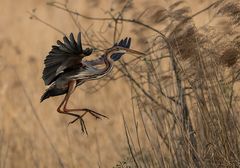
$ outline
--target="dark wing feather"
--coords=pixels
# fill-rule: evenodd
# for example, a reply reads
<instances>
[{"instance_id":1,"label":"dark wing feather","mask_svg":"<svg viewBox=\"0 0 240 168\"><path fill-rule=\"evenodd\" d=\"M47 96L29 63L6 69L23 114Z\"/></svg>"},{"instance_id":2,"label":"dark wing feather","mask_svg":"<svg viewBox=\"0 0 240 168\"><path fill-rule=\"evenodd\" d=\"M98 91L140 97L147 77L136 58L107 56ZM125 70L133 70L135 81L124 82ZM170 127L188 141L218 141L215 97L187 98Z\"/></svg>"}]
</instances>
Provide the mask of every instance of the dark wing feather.
<instances>
[{"instance_id":1,"label":"dark wing feather","mask_svg":"<svg viewBox=\"0 0 240 168\"><path fill-rule=\"evenodd\" d=\"M72 51L63 43L59 40L57 42L58 46L59 44L59 49L64 52L71 54L72 54Z\"/></svg>"},{"instance_id":2,"label":"dark wing feather","mask_svg":"<svg viewBox=\"0 0 240 168\"><path fill-rule=\"evenodd\" d=\"M70 50L75 53L75 47L72 47L70 42L68 38L65 36L64 35L63 39L65 46Z\"/></svg>"},{"instance_id":3,"label":"dark wing feather","mask_svg":"<svg viewBox=\"0 0 240 168\"><path fill-rule=\"evenodd\" d=\"M120 42L115 44L114 46L118 46L126 48L130 48L131 42L131 38L130 37L126 37L125 39L120 40ZM112 60L113 59L115 61L119 60L124 54L125 53L115 53L110 56Z\"/></svg>"},{"instance_id":4,"label":"dark wing feather","mask_svg":"<svg viewBox=\"0 0 240 168\"><path fill-rule=\"evenodd\" d=\"M77 40L77 46L79 51L82 51L81 36L81 33L79 32Z\"/></svg>"},{"instance_id":5,"label":"dark wing feather","mask_svg":"<svg viewBox=\"0 0 240 168\"><path fill-rule=\"evenodd\" d=\"M78 37L78 41L76 42L72 33L70 34L69 39L65 36L63 38L63 43L59 40L57 41L57 45L53 45L51 50L44 61L45 66L42 77L45 83L45 85L49 85L56 80L56 77L67 68L68 68L76 64L77 64L81 63L82 59L85 55L83 53L81 39L81 34L79 31Z\"/></svg>"},{"instance_id":6,"label":"dark wing feather","mask_svg":"<svg viewBox=\"0 0 240 168\"><path fill-rule=\"evenodd\" d=\"M56 75L58 75L68 68L69 68L77 64L81 65L81 62L79 62L79 58L77 57L70 57L66 60L57 68Z\"/></svg>"},{"instance_id":7,"label":"dark wing feather","mask_svg":"<svg viewBox=\"0 0 240 168\"><path fill-rule=\"evenodd\" d=\"M40 102L41 102L50 97L52 97L62 95L67 93L68 89L68 87L64 88L58 88L54 85L51 85L45 92L41 97ZM80 80L77 81L77 86L78 86L84 83L84 81Z\"/></svg>"},{"instance_id":8,"label":"dark wing feather","mask_svg":"<svg viewBox=\"0 0 240 168\"><path fill-rule=\"evenodd\" d=\"M55 87L54 87L50 87L50 89L49 87L41 97L40 102L41 102L50 97L52 97L60 95L67 93L68 89L68 88L61 89L63 88L60 89Z\"/></svg>"},{"instance_id":9,"label":"dark wing feather","mask_svg":"<svg viewBox=\"0 0 240 168\"><path fill-rule=\"evenodd\" d=\"M74 50L81 52L83 51L78 50L77 46L77 42L76 42L74 37L72 33L71 33L69 37L70 39L71 46L74 47Z\"/></svg>"}]
</instances>

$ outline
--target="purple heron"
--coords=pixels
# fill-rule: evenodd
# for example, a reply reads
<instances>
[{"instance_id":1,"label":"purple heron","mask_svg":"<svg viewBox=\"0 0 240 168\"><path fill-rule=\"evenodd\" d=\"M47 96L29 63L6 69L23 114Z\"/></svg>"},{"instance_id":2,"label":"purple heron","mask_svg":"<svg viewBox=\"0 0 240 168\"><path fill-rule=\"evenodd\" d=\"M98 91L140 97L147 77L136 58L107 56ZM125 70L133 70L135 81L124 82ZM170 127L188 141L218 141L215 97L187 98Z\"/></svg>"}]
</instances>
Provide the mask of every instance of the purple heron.
<instances>
[{"instance_id":1,"label":"purple heron","mask_svg":"<svg viewBox=\"0 0 240 168\"><path fill-rule=\"evenodd\" d=\"M140 54L142 55L143 53L130 49L131 42L131 38L126 38L117 43L112 47L108 49L104 50L104 54L94 60L88 61L83 58L92 55L93 49L87 48L83 50L81 40L81 33L79 32L78 36L76 41L72 33L70 35L68 39L65 35L63 38L63 42L57 40L57 45L53 45L51 50L44 61L45 66L42 77L44 81L45 85L49 86L41 98L41 102L47 98L61 95L66 94L63 100L58 107L57 110L60 113L76 117L76 118L68 124L74 123L75 121L79 120L82 128L82 131L87 133L87 131L84 123L83 116L89 113L97 119L103 117L108 118L104 115L96 112L92 110L86 108L74 109L68 109L67 106L68 101L71 95L74 91L76 87L81 85L87 81L100 79L110 73L113 67L113 63L118 60L126 53ZM79 115L72 112L83 111L82 115ZM104 65L104 68L98 68L98 65Z\"/></svg>"}]
</instances>

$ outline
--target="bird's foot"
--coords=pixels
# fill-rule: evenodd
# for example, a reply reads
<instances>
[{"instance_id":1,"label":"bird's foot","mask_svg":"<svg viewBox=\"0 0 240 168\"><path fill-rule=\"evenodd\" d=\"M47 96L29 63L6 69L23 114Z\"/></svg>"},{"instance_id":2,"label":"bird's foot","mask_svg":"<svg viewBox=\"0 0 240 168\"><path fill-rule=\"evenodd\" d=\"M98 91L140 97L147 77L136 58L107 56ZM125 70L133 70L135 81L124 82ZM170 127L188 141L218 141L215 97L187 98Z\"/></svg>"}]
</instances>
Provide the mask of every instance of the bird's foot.
<instances>
[{"instance_id":1,"label":"bird's foot","mask_svg":"<svg viewBox=\"0 0 240 168\"><path fill-rule=\"evenodd\" d=\"M88 134L85 123L83 119L83 115L79 116L81 115L75 115L76 118L70 122L69 121L68 126L71 124L75 123L78 119L79 120L81 127L81 128L83 135L85 132L87 136Z\"/></svg>"},{"instance_id":2,"label":"bird's foot","mask_svg":"<svg viewBox=\"0 0 240 168\"><path fill-rule=\"evenodd\" d=\"M83 109L65 109L65 114L71 114L68 112L79 111L83 111L85 112L81 115L74 114L74 115L76 118L67 124L69 125L74 123L78 120L79 120L81 127L82 132L87 134L88 135L85 123L83 119L83 115L84 116L88 113L89 113L97 119L102 119L104 116L104 118L108 118L108 117L95 111L85 108Z\"/></svg>"},{"instance_id":3,"label":"bird's foot","mask_svg":"<svg viewBox=\"0 0 240 168\"><path fill-rule=\"evenodd\" d=\"M108 118L108 117L104 115L90 109L88 109L84 108L86 109L81 109L81 111L85 111L86 112L82 115L86 115L84 114L89 113L97 119L103 119L101 117L109 119Z\"/></svg>"}]
</instances>

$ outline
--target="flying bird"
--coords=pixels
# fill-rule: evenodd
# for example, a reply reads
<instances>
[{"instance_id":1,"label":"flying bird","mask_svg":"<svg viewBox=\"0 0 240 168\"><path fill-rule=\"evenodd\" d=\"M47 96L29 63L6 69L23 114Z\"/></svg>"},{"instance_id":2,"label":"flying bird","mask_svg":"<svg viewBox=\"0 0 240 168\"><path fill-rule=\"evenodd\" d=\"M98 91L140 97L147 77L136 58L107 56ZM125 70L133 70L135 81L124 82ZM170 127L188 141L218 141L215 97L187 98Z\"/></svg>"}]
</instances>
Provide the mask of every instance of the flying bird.
<instances>
[{"instance_id":1,"label":"flying bird","mask_svg":"<svg viewBox=\"0 0 240 168\"><path fill-rule=\"evenodd\" d=\"M68 39L65 35L63 38L63 42L57 40L57 45L53 45L51 50L44 61L45 67L43 71L42 79L44 80L45 85L49 86L41 98L41 102L48 98L65 94L65 96L63 100L58 107L57 110L60 113L76 117L76 118L68 124L74 123L75 121L79 120L82 128L82 131L88 133L83 119L83 116L89 113L95 117L96 119L100 119L102 117L107 118L106 116L95 111L86 108L74 109L68 109L67 106L68 101L71 95L74 91L76 87L81 85L87 81L100 79L110 73L113 67L113 63L118 60L126 53L130 53L143 55L143 53L130 49L131 42L131 38L127 38L120 40L120 42L113 45L111 48L104 50L104 52L101 56L94 60L89 60L91 61L84 60L84 57L90 56L93 52L92 48L83 49L81 41L81 32L79 32L78 36L76 41L72 33L70 35ZM72 112L82 111L84 112L81 116ZM100 64L105 68L98 68Z\"/></svg>"}]
</instances>

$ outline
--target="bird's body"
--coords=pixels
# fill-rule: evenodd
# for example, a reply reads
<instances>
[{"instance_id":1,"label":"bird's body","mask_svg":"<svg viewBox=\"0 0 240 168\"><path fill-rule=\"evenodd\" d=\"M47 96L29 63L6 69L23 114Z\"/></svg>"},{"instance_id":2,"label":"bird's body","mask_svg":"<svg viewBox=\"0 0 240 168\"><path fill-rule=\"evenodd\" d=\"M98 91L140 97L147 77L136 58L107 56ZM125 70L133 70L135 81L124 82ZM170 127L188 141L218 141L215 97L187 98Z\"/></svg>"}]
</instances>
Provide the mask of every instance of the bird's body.
<instances>
[{"instance_id":1,"label":"bird's body","mask_svg":"<svg viewBox=\"0 0 240 168\"><path fill-rule=\"evenodd\" d=\"M69 81L74 80L76 80L76 87L79 86L87 81L92 80L96 80L101 78L105 76L110 73L113 67L112 60L108 60L108 57L104 56L102 56L96 60L90 61L82 61L82 63L81 64L77 64L69 68L65 69L63 73L61 73L58 77L51 85L46 91L41 98L41 102L42 101L50 97L66 94L68 90L69 84L68 86ZM96 63L101 64L105 64L105 67L100 69L95 67Z\"/></svg>"},{"instance_id":2,"label":"bird's body","mask_svg":"<svg viewBox=\"0 0 240 168\"><path fill-rule=\"evenodd\" d=\"M86 131L86 127L82 118L86 113L91 113L95 118L106 117L106 116L89 109L67 109L67 103L71 94L72 94L77 86L79 86L87 81L100 79L110 73L113 67L113 63L118 60L127 52L138 54L142 54L142 53L129 49L131 44L131 38L126 38L105 51L101 56L94 60L88 61L83 58L90 55L91 55L93 50L88 48L83 50L81 42L81 33L77 34L79 35L76 42L73 35L71 32L69 39L65 36L63 39L64 43L58 40L57 42L58 46L52 46L52 49L49 53L44 62L45 63L45 67L43 71L43 78L45 85L49 86L41 98L41 102L46 99L50 97L66 94L66 95L62 102L59 106L57 112L77 117L71 123L72 123L79 119L82 127L82 131ZM74 113L73 112L77 111L84 111L83 115L78 115ZM103 67L104 68L99 68L99 65Z\"/></svg>"}]
</instances>

